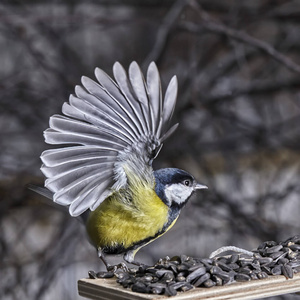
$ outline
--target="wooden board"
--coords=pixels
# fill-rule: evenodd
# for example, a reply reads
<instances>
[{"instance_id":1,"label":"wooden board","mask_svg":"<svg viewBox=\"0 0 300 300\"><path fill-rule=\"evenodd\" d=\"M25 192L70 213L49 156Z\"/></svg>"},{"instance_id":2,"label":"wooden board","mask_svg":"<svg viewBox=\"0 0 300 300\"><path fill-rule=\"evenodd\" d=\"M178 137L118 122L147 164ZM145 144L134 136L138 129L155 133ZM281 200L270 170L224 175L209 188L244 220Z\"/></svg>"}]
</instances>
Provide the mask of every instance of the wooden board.
<instances>
[{"instance_id":1,"label":"wooden board","mask_svg":"<svg viewBox=\"0 0 300 300\"><path fill-rule=\"evenodd\" d=\"M293 279L287 279L283 276L272 276L266 279L254 280L248 282L236 283L224 286L208 288L196 288L187 292L178 292L177 296L169 297L160 295L142 294L133 292L129 289L126 289L117 283L115 279L82 279L78 281L78 287L79 295L89 299L102 300L128 300L141 300L145 299L156 300L164 299L185 300L197 299L214 300L224 300L235 299L246 300L263 298L291 293L300 292L300 272L299 274L295 274Z\"/></svg>"}]
</instances>

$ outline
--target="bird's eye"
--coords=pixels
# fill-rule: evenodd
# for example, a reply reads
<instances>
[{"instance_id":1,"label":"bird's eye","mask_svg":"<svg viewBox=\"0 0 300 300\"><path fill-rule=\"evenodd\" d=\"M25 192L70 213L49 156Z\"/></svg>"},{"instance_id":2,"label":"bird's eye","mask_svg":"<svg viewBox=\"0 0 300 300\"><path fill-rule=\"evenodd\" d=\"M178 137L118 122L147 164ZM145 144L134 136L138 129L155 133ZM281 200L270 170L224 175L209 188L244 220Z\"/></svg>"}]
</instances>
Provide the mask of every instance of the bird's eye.
<instances>
[{"instance_id":1,"label":"bird's eye","mask_svg":"<svg viewBox=\"0 0 300 300\"><path fill-rule=\"evenodd\" d=\"M184 180L183 183L185 186L190 186L191 185L191 181L189 180Z\"/></svg>"}]
</instances>

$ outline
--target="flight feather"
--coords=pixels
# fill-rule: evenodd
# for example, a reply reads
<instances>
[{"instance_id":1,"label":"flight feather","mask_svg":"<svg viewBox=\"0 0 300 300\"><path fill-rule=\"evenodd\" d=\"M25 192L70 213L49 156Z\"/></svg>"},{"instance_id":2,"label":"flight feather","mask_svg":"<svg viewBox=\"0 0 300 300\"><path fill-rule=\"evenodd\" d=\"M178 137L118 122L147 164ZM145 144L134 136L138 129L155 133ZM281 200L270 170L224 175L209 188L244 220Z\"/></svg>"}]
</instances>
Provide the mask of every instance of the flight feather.
<instances>
[{"instance_id":1,"label":"flight feather","mask_svg":"<svg viewBox=\"0 0 300 300\"><path fill-rule=\"evenodd\" d=\"M162 142L177 128L178 123L169 129L170 120L175 107L177 94L177 81L175 76L169 83L164 99L162 96L159 72L154 62L149 65L147 75L145 79L140 68L136 62L130 63L128 75L120 63L116 62L113 67L114 80L102 70L96 67L95 74L97 82L87 77L82 77L82 86L75 86L75 95L71 95L68 102L63 105L62 109L63 115L56 114L50 118L49 128L44 131L45 141L50 144L61 145L62 147L44 151L40 157L43 163L41 170L47 178L44 185L54 194L53 198L55 202L65 206L69 206L69 211L72 216L78 216L88 209L94 210L110 195L116 191L126 187L130 174L134 173L137 177L151 185L154 185L152 162L162 146Z\"/></svg>"}]
</instances>

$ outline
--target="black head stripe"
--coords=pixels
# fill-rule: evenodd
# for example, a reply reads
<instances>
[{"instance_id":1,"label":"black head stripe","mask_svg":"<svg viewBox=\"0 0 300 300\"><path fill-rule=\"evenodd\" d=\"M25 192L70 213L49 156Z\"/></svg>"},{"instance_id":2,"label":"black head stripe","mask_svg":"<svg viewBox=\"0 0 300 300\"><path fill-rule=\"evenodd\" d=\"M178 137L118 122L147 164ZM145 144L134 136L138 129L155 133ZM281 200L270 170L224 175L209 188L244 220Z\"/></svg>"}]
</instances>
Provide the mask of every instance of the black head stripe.
<instances>
[{"instance_id":1,"label":"black head stripe","mask_svg":"<svg viewBox=\"0 0 300 300\"><path fill-rule=\"evenodd\" d=\"M155 180L155 191L162 201L169 206L171 205L170 201L166 198L165 191L166 186L183 182L185 180L187 180L194 181L194 180L193 176L188 173L187 172L180 169L174 168L167 168L163 169L160 169L154 172Z\"/></svg>"}]
</instances>

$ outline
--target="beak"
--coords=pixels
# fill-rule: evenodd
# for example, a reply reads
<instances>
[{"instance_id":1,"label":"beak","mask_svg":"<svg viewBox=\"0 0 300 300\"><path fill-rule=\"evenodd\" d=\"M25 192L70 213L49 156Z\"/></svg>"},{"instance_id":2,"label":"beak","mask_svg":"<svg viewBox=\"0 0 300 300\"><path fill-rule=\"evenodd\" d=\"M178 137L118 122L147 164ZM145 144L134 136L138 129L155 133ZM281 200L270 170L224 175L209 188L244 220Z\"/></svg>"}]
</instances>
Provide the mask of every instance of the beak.
<instances>
[{"instance_id":1,"label":"beak","mask_svg":"<svg viewBox=\"0 0 300 300\"><path fill-rule=\"evenodd\" d=\"M195 191L196 190L201 189L208 189L208 187L199 183L196 183L194 186Z\"/></svg>"}]
</instances>

